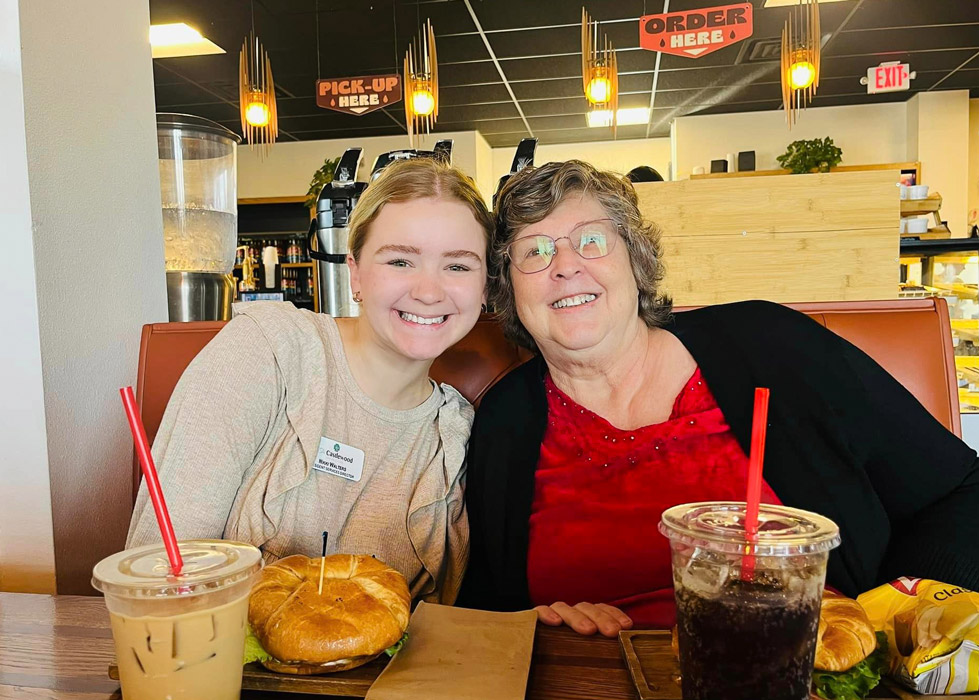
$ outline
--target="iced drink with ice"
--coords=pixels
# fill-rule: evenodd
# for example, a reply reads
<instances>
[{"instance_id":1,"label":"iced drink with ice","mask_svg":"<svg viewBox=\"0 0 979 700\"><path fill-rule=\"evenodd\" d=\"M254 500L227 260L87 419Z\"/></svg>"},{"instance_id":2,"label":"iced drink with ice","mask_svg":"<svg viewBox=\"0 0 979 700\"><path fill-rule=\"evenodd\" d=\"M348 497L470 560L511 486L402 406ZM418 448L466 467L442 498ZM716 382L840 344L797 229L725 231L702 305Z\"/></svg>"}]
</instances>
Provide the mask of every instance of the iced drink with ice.
<instances>
[{"instance_id":1,"label":"iced drink with ice","mask_svg":"<svg viewBox=\"0 0 979 700\"><path fill-rule=\"evenodd\" d=\"M93 570L93 586L104 593L111 624L123 696L127 700L236 700L240 697L244 640L247 622L248 598L255 576L262 566L259 549L246 544L216 540L193 540L179 543L184 564L180 576L172 576L163 545L150 545L121 552L102 560Z\"/></svg>"},{"instance_id":2,"label":"iced drink with ice","mask_svg":"<svg viewBox=\"0 0 979 700\"><path fill-rule=\"evenodd\" d=\"M743 558L749 544L744 531L745 503L734 502L713 502L679 505L664 512L659 530L670 539L676 604L682 695L685 700L807 700L809 696L820 608L829 551L840 543L838 528L832 521L816 514L782 506L760 505L758 543L751 545L755 564L752 573L743 572Z\"/></svg>"}]
</instances>

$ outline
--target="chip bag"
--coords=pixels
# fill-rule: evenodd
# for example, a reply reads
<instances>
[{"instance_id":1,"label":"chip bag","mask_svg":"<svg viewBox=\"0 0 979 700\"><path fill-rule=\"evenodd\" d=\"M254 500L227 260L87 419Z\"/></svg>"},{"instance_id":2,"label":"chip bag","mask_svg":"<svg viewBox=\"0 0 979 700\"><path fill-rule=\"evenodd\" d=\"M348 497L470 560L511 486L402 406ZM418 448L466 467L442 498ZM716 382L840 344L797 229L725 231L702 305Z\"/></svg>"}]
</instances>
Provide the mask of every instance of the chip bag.
<instances>
[{"instance_id":1,"label":"chip bag","mask_svg":"<svg viewBox=\"0 0 979 700\"><path fill-rule=\"evenodd\" d=\"M890 652L890 674L904 685L917 692L927 694L955 694L979 691L979 593L933 580L903 577L862 594L858 599L876 629L887 633Z\"/></svg>"}]
</instances>

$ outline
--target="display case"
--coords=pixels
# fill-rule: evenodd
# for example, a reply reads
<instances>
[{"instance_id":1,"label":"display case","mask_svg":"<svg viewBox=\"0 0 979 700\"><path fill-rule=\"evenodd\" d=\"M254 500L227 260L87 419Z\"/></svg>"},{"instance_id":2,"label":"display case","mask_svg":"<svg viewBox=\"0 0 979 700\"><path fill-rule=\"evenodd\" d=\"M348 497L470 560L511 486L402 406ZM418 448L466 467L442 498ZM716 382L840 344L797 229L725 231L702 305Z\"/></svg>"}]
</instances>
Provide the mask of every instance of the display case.
<instances>
[{"instance_id":1,"label":"display case","mask_svg":"<svg viewBox=\"0 0 979 700\"><path fill-rule=\"evenodd\" d=\"M319 277L316 263L310 258L308 236L310 213L304 202L305 196L253 199L238 200L238 250L233 274L236 280L236 299L245 301L258 300L278 300L292 302L295 306L319 312ZM244 274L243 257L249 255L255 279L252 289L241 285ZM271 247L275 248L274 265L267 265L263 252Z\"/></svg>"},{"instance_id":2,"label":"display case","mask_svg":"<svg viewBox=\"0 0 979 700\"><path fill-rule=\"evenodd\" d=\"M961 409L961 413L979 413L979 238L935 240L902 240L900 250L900 297L940 296L946 299L949 310Z\"/></svg>"}]
</instances>

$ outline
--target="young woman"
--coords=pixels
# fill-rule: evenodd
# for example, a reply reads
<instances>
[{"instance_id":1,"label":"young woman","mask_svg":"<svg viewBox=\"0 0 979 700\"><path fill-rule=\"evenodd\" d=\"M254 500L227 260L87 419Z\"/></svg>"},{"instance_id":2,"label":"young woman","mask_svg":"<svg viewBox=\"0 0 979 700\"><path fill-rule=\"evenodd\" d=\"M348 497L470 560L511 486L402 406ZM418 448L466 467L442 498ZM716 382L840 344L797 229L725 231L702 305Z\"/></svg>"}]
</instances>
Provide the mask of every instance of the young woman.
<instances>
[{"instance_id":1,"label":"young woman","mask_svg":"<svg viewBox=\"0 0 979 700\"><path fill-rule=\"evenodd\" d=\"M486 261L493 223L472 180L457 170L425 158L395 163L367 188L351 218L349 267L354 300L361 304L361 316L344 323L282 303L264 302L235 305L235 316L188 367L173 393L152 449L178 538L226 538L260 546L267 561L298 553L319 557L323 530L329 533L329 552L373 554L406 575L412 595L452 603L467 559L468 529L462 490L465 450L473 416L471 405L449 385L437 385L427 376L434 360L471 330L486 299ZM158 541L159 535L144 484L139 495L130 528L128 546Z\"/></svg>"}]
</instances>

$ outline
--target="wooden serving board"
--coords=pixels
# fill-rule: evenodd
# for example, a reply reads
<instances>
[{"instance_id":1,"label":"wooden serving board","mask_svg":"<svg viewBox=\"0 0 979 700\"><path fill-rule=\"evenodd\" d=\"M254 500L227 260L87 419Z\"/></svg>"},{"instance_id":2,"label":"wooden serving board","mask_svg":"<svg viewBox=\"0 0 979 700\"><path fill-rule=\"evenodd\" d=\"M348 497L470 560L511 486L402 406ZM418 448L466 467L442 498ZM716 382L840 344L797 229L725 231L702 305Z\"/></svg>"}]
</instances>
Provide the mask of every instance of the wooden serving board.
<instances>
[{"instance_id":1,"label":"wooden serving board","mask_svg":"<svg viewBox=\"0 0 979 700\"><path fill-rule=\"evenodd\" d=\"M618 632L622 655L638 694L640 700L682 700L678 662L672 651L670 632L661 630L632 630ZM920 695L899 687L886 680L867 697L891 700L950 700L954 698L979 698L979 694L958 695L954 696Z\"/></svg>"},{"instance_id":2,"label":"wooden serving board","mask_svg":"<svg viewBox=\"0 0 979 700\"><path fill-rule=\"evenodd\" d=\"M372 662L351 670L329 674L303 676L275 673L267 670L258 663L244 665L242 683L242 689L259 691L359 698L365 697L370 687L389 661L388 657L383 654ZM109 668L109 677L114 680L119 680L118 666L112 664Z\"/></svg>"}]
</instances>

